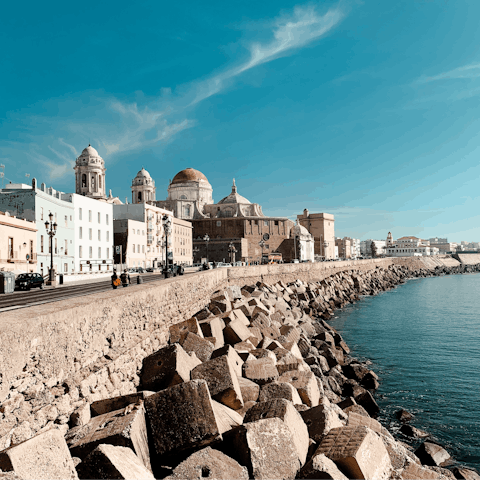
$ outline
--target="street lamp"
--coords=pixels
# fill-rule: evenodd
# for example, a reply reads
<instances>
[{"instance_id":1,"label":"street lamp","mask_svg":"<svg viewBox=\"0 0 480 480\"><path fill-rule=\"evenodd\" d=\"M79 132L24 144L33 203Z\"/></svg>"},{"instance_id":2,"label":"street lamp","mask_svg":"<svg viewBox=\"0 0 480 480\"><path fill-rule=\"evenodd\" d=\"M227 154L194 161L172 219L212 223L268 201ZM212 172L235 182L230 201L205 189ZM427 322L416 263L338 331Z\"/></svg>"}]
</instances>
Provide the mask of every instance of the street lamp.
<instances>
[{"instance_id":1,"label":"street lamp","mask_svg":"<svg viewBox=\"0 0 480 480\"><path fill-rule=\"evenodd\" d=\"M229 245L228 249L230 256L230 262L233 264L235 261L235 254L237 251L235 247L232 242Z\"/></svg>"},{"instance_id":2,"label":"street lamp","mask_svg":"<svg viewBox=\"0 0 480 480\"><path fill-rule=\"evenodd\" d=\"M49 278L48 282L51 286L55 284L55 272L53 268L53 237L55 236L57 227L57 223L53 221L53 214L50 212L48 216L51 222L45 221L45 227L50 238L50 246L51 260L51 264L49 274Z\"/></svg>"},{"instance_id":3,"label":"street lamp","mask_svg":"<svg viewBox=\"0 0 480 480\"><path fill-rule=\"evenodd\" d=\"M265 245L265 241L263 239L259 242L259 246L261 246L262 252L260 264L263 264L263 250Z\"/></svg>"},{"instance_id":4,"label":"street lamp","mask_svg":"<svg viewBox=\"0 0 480 480\"><path fill-rule=\"evenodd\" d=\"M208 235L209 234L205 234L205 237L204 235L203 239L206 243L206 262L208 266L208 243L210 239Z\"/></svg>"},{"instance_id":5,"label":"street lamp","mask_svg":"<svg viewBox=\"0 0 480 480\"><path fill-rule=\"evenodd\" d=\"M195 247L194 247L192 251L193 255L194 263L198 263L200 262L195 262L195 258L198 253L200 250L201 249L197 246Z\"/></svg>"},{"instance_id":6,"label":"street lamp","mask_svg":"<svg viewBox=\"0 0 480 480\"><path fill-rule=\"evenodd\" d=\"M165 214L162 218L163 225L165 234L165 261L164 272L165 278L169 278L170 277L170 273L168 267L168 236L171 232L171 225L172 221L170 217L169 216Z\"/></svg>"}]
</instances>

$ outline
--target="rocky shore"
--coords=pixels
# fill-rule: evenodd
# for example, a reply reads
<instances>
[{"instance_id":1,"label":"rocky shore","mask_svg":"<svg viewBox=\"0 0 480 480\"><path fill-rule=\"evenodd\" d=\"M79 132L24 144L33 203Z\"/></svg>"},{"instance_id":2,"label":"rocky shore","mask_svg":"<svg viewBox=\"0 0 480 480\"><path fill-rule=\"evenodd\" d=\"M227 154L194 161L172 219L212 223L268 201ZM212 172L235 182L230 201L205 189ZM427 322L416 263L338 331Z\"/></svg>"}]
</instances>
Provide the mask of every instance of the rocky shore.
<instances>
[{"instance_id":1,"label":"rocky shore","mask_svg":"<svg viewBox=\"0 0 480 480\"><path fill-rule=\"evenodd\" d=\"M480 478L475 471L458 467L447 469L451 456L440 446L424 440L416 450L396 438L376 420L380 411L373 394L379 385L379 378L367 365L350 356L350 350L340 335L328 323L335 310L359 299L360 295L375 295L414 277L480 272L479 264L414 270L399 265L365 272L340 272L319 282L301 282L229 286L213 294L208 305L191 317L170 327L168 344L151 334L127 354L112 356L111 352L93 369L56 384L36 382L34 357L23 378L13 385L7 398L0 406L0 478L76 478L85 479L100 478L237 479L350 478L407 479ZM425 434L410 425L408 412L398 412L398 419L404 422L403 435L419 439Z\"/></svg>"}]
</instances>

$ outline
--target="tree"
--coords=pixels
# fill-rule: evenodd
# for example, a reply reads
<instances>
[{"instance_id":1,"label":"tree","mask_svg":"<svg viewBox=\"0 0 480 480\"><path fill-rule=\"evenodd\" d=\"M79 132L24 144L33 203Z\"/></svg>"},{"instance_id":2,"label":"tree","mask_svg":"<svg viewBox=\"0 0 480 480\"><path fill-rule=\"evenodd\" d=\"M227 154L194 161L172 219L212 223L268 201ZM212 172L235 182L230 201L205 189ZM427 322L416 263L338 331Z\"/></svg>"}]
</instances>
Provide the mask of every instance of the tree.
<instances>
[{"instance_id":1,"label":"tree","mask_svg":"<svg viewBox=\"0 0 480 480\"><path fill-rule=\"evenodd\" d=\"M376 258L377 254L377 249L376 245L374 241L372 241L371 244L371 254L372 258Z\"/></svg>"}]
</instances>

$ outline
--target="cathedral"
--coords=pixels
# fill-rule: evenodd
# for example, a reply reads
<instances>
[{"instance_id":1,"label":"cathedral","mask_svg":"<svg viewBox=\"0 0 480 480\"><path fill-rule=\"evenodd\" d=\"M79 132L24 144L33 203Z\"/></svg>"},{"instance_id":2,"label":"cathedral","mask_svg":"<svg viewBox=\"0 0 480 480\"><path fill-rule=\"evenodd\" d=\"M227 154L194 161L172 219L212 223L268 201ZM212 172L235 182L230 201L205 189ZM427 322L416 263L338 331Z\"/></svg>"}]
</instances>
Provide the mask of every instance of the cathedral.
<instances>
[{"instance_id":1,"label":"cathedral","mask_svg":"<svg viewBox=\"0 0 480 480\"><path fill-rule=\"evenodd\" d=\"M142 168L133 180L131 186L131 204L149 204L173 212L174 217L191 222L193 227L194 262L198 263L205 259L218 262L242 261L251 263L260 262L271 253L285 251L285 240L291 240L294 233L294 222L284 217L265 217L259 204L253 203L238 193L236 184L234 180L229 194L215 204L213 198L213 188L204 174L192 168L187 168L177 173L169 183L167 200L156 200L156 192L155 183L148 171ZM90 144L75 161L76 193L109 203L122 204L118 197L113 197L111 191L106 196L105 163L94 148ZM297 255L283 253L283 257L292 257Z\"/></svg>"}]
</instances>

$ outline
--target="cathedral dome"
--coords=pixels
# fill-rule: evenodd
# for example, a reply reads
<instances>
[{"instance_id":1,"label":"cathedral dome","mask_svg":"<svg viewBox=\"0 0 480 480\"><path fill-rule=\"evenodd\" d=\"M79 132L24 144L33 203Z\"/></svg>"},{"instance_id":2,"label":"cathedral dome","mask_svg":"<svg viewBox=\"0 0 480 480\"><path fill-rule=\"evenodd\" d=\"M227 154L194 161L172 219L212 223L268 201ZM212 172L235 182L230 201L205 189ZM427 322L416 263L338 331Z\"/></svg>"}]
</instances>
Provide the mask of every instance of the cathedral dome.
<instances>
[{"instance_id":1,"label":"cathedral dome","mask_svg":"<svg viewBox=\"0 0 480 480\"><path fill-rule=\"evenodd\" d=\"M242 196L237 193L237 188L235 183L235 179L234 178L232 188L232 192L227 196L218 202L218 204L252 204L249 200Z\"/></svg>"},{"instance_id":2,"label":"cathedral dome","mask_svg":"<svg viewBox=\"0 0 480 480\"><path fill-rule=\"evenodd\" d=\"M98 157L99 155L97 150L89 144L89 146L85 148L82 152L81 156L88 155L92 156L96 156Z\"/></svg>"},{"instance_id":3,"label":"cathedral dome","mask_svg":"<svg viewBox=\"0 0 480 480\"><path fill-rule=\"evenodd\" d=\"M76 160L76 165L95 164L99 164L103 166L105 161L100 156L97 150L89 144L82 152Z\"/></svg>"},{"instance_id":4,"label":"cathedral dome","mask_svg":"<svg viewBox=\"0 0 480 480\"><path fill-rule=\"evenodd\" d=\"M199 171L192 168L188 168L183 170L176 174L171 183L171 185L180 184L190 182L204 182L209 183L205 175Z\"/></svg>"},{"instance_id":5,"label":"cathedral dome","mask_svg":"<svg viewBox=\"0 0 480 480\"><path fill-rule=\"evenodd\" d=\"M149 184L153 182L152 178L148 171L146 171L142 166L142 169L138 172L136 176L133 180L132 185L140 185Z\"/></svg>"}]
</instances>

